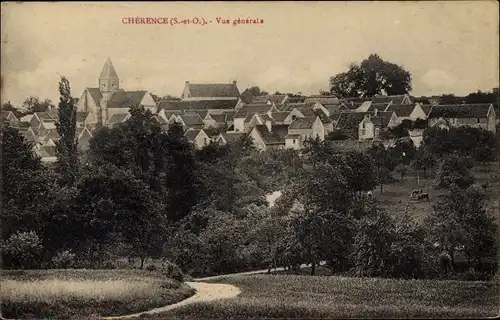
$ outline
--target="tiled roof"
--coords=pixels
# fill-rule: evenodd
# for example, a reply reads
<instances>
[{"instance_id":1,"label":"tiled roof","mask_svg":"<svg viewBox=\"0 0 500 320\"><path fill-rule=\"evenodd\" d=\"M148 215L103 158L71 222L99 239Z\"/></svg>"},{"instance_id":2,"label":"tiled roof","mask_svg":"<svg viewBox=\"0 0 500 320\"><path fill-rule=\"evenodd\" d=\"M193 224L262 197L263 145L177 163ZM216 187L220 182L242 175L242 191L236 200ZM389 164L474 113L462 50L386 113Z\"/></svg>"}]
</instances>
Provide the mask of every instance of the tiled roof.
<instances>
[{"instance_id":1,"label":"tiled roof","mask_svg":"<svg viewBox=\"0 0 500 320\"><path fill-rule=\"evenodd\" d=\"M330 114L338 112L340 112L340 104L322 104L329 112Z\"/></svg>"},{"instance_id":2,"label":"tiled roof","mask_svg":"<svg viewBox=\"0 0 500 320\"><path fill-rule=\"evenodd\" d=\"M258 125L254 127L258 132L261 137L266 145L271 144L284 144L285 142L285 138L286 134L287 133L283 134L282 130L276 130L274 127L271 133L268 129L267 126L263 125Z\"/></svg>"},{"instance_id":3,"label":"tiled roof","mask_svg":"<svg viewBox=\"0 0 500 320\"><path fill-rule=\"evenodd\" d=\"M277 95L270 95L258 96L251 102L254 103L267 103L267 101L270 101L271 103L280 104L284 102L284 99L288 96L285 94L281 94Z\"/></svg>"},{"instance_id":4,"label":"tiled roof","mask_svg":"<svg viewBox=\"0 0 500 320\"><path fill-rule=\"evenodd\" d=\"M297 109L301 111L308 110L312 110L315 104L316 103L286 103L279 108L280 111L292 111L293 109Z\"/></svg>"},{"instance_id":5,"label":"tiled roof","mask_svg":"<svg viewBox=\"0 0 500 320\"><path fill-rule=\"evenodd\" d=\"M186 115L188 114L184 115L180 115L180 117L183 121L186 126L204 125L204 123L202 119L199 115L195 114Z\"/></svg>"},{"instance_id":6,"label":"tiled roof","mask_svg":"<svg viewBox=\"0 0 500 320\"><path fill-rule=\"evenodd\" d=\"M107 58L100 75L100 78L107 78L114 77L118 77L115 69L112 63L110 58Z\"/></svg>"},{"instance_id":7,"label":"tiled roof","mask_svg":"<svg viewBox=\"0 0 500 320\"><path fill-rule=\"evenodd\" d=\"M112 124L124 122L127 117L130 114L126 113L122 113L124 114L114 114L109 118L107 122L108 124Z\"/></svg>"},{"instance_id":8,"label":"tiled roof","mask_svg":"<svg viewBox=\"0 0 500 320\"><path fill-rule=\"evenodd\" d=\"M227 133L223 133L224 138L225 138L228 143L232 142L236 142L237 141L246 135L246 133L244 132L225 132Z\"/></svg>"},{"instance_id":9,"label":"tiled roof","mask_svg":"<svg viewBox=\"0 0 500 320\"><path fill-rule=\"evenodd\" d=\"M190 129L185 132L185 134L186 138L190 141L194 141L194 140L198 134L203 130L201 129Z\"/></svg>"},{"instance_id":10,"label":"tiled roof","mask_svg":"<svg viewBox=\"0 0 500 320\"><path fill-rule=\"evenodd\" d=\"M240 93L235 83L227 84L193 84L189 83L188 85L191 96L192 97L239 97Z\"/></svg>"},{"instance_id":11,"label":"tiled roof","mask_svg":"<svg viewBox=\"0 0 500 320\"><path fill-rule=\"evenodd\" d=\"M245 118L249 115L252 115L256 113L259 114L264 114L268 112L272 107L272 105L268 104L247 104L237 111L234 117L235 118Z\"/></svg>"},{"instance_id":12,"label":"tiled roof","mask_svg":"<svg viewBox=\"0 0 500 320\"><path fill-rule=\"evenodd\" d=\"M341 129L348 130L357 129L359 125L359 124L363 119L364 118L366 113L356 112L342 112L339 118L337 123L337 127Z\"/></svg>"},{"instance_id":13,"label":"tiled roof","mask_svg":"<svg viewBox=\"0 0 500 320\"><path fill-rule=\"evenodd\" d=\"M234 116L235 118L236 111L232 110L224 110L224 114L226 114L226 121L234 121Z\"/></svg>"},{"instance_id":14,"label":"tiled roof","mask_svg":"<svg viewBox=\"0 0 500 320\"><path fill-rule=\"evenodd\" d=\"M372 101L372 103L385 103L387 104L392 101L395 104L401 104L403 101L406 95L398 95L388 96L378 95L380 96L375 96Z\"/></svg>"},{"instance_id":15,"label":"tiled roof","mask_svg":"<svg viewBox=\"0 0 500 320\"><path fill-rule=\"evenodd\" d=\"M323 105L324 106L325 104L334 105L338 105L340 104L339 99L335 97L325 96L311 96L307 98L306 98L304 102L307 103L315 103L317 102Z\"/></svg>"},{"instance_id":16,"label":"tiled roof","mask_svg":"<svg viewBox=\"0 0 500 320\"><path fill-rule=\"evenodd\" d=\"M385 111L388 105L388 103L374 103L372 102L368 109L365 111L370 112L374 112L376 108L379 111Z\"/></svg>"},{"instance_id":17,"label":"tiled roof","mask_svg":"<svg viewBox=\"0 0 500 320\"><path fill-rule=\"evenodd\" d=\"M274 122L272 118L270 117L268 116L270 115L264 114L262 115L261 116L262 120L265 121L270 121Z\"/></svg>"},{"instance_id":18,"label":"tiled roof","mask_svg":"<svg viewBox=\"0 0 500 320\"><path fill-rule=\"evenodd\" d=\"M336 113L331 113L329 117L332 121L338 121L342 112L334 112Z\"/></svg>"},{"instance_id":19,"label":"tiled roof","mask_svg":"<svg viewBox=\"0 0 500 320\"><path fill-rule=\"evenodd\" d=\"M212 119L216 121L218 123L224 123L226 122L227 114L223 114L225 113L221 114L214 114L210 115Z\"/></svg>"},{"instance_id":20,"label":"tiled roof","mask_svg":"<svg viewBox=\"0 0 500 320\"><path fill-rule=\"evenodd\" d=\"M314 114L319 117L323 124L331 123L332 122L330 118L320 109L316 109L315 111L314 109Z\"/></svg>"},{"instance_id":21,"label":"tiled roof","mask_svg":"<svg viewBox=\"0 0 500 320\"><path fill-rule=\"evenodd\" d=\"M272 118L277 122L283 122L290 113L291 112L283 112L279 111L281 112L275 112L271 113Z\"/></svg>"},{"instance_id":22,"label":"tiled roof","mask_svg":"<svg viewBox=\"0 0 500 320\"><path fill-rule=\"evenodd\" d=\"M148 91L118 91L113 93L111 97L107 103L107 108L126 108L130 107L134 105L140 105L144 96Z\"/></svg>"},{"instance_id":23,"label":"tiled roof","mask_svg":"<svg viewBox=\"0 0 500 320\"><path fill-rule=\"evenodd\" d=\"M425 114L428 115L430 110L431 110L432 105L426 104L428 105L421 105L422 108Z\"/></svg>"},{"instance_id":24,"label":"tiled roof","mask_svg":"<svg viewBox=\"0 0 500 320\"><path fill-rule=\"evenodd\" d=\"M197 115L202 119L204 119L208 113L208 110L204 109L206 110L188 110L184 113L187 115L192 115L196 114Z\"/></svg>"},{"instance_id":25,"label":"tiled roof","mask_svg":"<svg viewBox=\"0 0 500 320\"><path fill-rule=\"evenodd\" d=\"M95 103L95 104L99 105L102 98L103 97L101 93L99 88L87 88L91 96Z\"/></svg>"},{"instance_id":26,"label":"tiled roof","mask_svg":"<svg viewBox=\"0 0 500 320\"><path fill-rule=\"evenodd\" d=\"M285 139L298 139L300 138L300 134L290 134L286 136Z\"/></svg>"},{"instance_id":27,"label":"tiled roof","mask_svg":"<svg viewBox=\"0 0 500 320\"><path fill-rule=\"evenodd\" d=\"M213 100L191 101L167 100L160 101L158 104L158 109L169 110L196 110L219 109L234 109L238 102L238 99L232 99L230 100Z\"/></svg>"},{"instance_id":28,"label":"tiled roof","mask_svg":"<svg viewBox=\"0 0 500 320\"><path fill-rule=\"evenodd\" d=\"M378 112L376 116L371 116L370 119L374 125L379 126L383 127L381 128L386 128L388 125L390 121L391 117L393 113L392 111L387 111L389 112Z\"/></svg>"},{"instance_id":29,"label":"tiled roof","mask_svg":"<svg viewBox=\"0 0 500 320\"><path fill-rule=\"evenodd\" d=\"M461 105L434 105L431 109L428 118L441 118L439 117L448 118L486 118L489 110L492 104L463 104Z\"/></svg>"},{"instance_id":30,"label":"tiled roof","mask_svg":"<svg viewBox=\"0 0 500 320\"><path fill-rule=\"evenodd\" d=\"M28 129L30 127L30 123L28 122L19 122L18 127L19 125L19 129Z\"/></svg>"},{"instance_id":31,"label":"tiled roof","mask_svg":"<svg viewBox=\"0 0 500 320\"><path fill-rule=\"evenodd\" d=\"M316 119L316 117L306 117L302 118L298 118L293 121L289 128L292 129L311 129Z\"/></svg>"},{"instance_id":32,"label":"tiled roof","mask_svg":"<svg viewBox=\"0 0 500 320\"><path fill-rule=\"evenodd\" d=\"M35 112L36 116L41 120L44 121L42 120L48 119L53 121L55 120L55 116L54 115L47 112Z\"/></svg>"},{"instance_id":33,"label":"tiled roof","mask_svg":"<svg viewBox=\"0 0 500 320\"><path fill-rule=\"evenodd\" d=\"M392 104L387 107L387 111L394 111L397 117L409 117L410 115L413 111L416 105L417 104L413 103L411 104Z\"/></svg>"},{"instance_id":34,"label":"tiled roof","mask_svg":"<svg viewBox=\"0 0 500 320\"><path fill-rule=\"evenodd\" d=\"M77 124L79 122L84 122L87 116L88 116L88 112L76 112L76 120Z\"/></svg>"}]
</instances>

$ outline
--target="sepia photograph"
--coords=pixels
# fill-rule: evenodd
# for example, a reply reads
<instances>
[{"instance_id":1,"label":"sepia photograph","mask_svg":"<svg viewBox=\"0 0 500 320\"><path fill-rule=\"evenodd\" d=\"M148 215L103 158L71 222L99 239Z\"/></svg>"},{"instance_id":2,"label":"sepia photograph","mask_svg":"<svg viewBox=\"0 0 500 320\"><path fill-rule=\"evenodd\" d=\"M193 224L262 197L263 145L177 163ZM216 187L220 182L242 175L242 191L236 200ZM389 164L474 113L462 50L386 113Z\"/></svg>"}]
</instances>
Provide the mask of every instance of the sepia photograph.
<instances>
[{"instance_id":1,"label":"sepia photograph","mask_svg":"<svg viewBox=\"0 0 500 320\"><path fill-rule=\"evenodd\" d=\"M500 183L500 6L498 1L394 1L42 2L1 2L0 238L0 319L475 319L499 317Z\"/></svg>"}]
</instances>

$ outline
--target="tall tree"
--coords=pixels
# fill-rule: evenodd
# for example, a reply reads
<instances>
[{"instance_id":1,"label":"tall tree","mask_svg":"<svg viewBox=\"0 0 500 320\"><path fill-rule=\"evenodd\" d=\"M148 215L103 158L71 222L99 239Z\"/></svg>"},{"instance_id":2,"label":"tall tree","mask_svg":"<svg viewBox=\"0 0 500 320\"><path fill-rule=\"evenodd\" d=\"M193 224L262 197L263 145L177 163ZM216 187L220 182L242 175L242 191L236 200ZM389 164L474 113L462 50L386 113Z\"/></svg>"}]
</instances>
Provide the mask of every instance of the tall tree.
<instances>
[{"instance_id":1,"label":"tall tree","mask_svg":"<svg viewBox=\"0 0 500 320\"><path fill-rule=\"evenodd\" d=\"M354 63L350 65L348 72L338 74L330 78L330 92L335 95L342 98L353 97L372 97L379 94L394 95L409 93L412 89L411 80L411 74L401 66L384 60L376 54L372 54L359 64Z\"/></svg>"},{"instance_id":2,"label":"tall tree","mask_svg":"<svg viewBox=\"0 0 500 320\"><path fill-rule=\"evenodd\" d=\"M64 76L59 83L60 102L59 103L59 119L56 123L57 130L61 138L56 144L56 148L57 160L56 167L61 177L61 183L72 185L76 180L78 169L77 143L76 136L76 109L74 105L74 101L71 94L69 81Z\"/></svg>"}]
</instances>

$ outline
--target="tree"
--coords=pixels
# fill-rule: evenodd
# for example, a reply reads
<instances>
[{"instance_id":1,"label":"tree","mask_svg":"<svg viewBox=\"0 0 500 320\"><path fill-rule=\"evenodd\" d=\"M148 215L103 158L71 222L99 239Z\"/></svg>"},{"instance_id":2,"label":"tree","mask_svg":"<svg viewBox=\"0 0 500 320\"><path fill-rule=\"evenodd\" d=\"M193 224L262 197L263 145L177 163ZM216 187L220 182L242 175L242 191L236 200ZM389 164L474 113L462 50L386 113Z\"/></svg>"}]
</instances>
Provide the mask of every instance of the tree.
<instances>
[{"instance_id":1,"label":"tree","mask_svg":"<svg viewBox=\"0 0 500 320\"><path fill-rule=\"evenodd\" d=\"M251 103L256 97L261 96L268 95L268 92L264 91L261 90L260 87L256 86L251 87L244 90L241 94L241 98L243 102L247 103Z\"/></svg>"},{"instance_id":2,"label":"tree","mask_svg":"<svg viewBox=\"0 0 500 320\"><path fill-rule=\"evenodd\" d=\"M424 223L429 232L430 242L436 242L442 248L447 251L451 258L453 264L456 251L459 246L463 246L469 261L481 262L485 259L496 260L497 250L497 227L493 217L488 214L485 209L485 196L483 191L473 186L466 189L461 189L453 185L443 199L433 206L434 211L432 215L427 218Z\"/></svg>"},{"instance_id":3,"label":"tree","mask_svg":"<svg viewBox=\"0 0 500 320\"><path fill-rule=\"evenodd\" d=\"M449 188L455 185L463 189L468 188L472 183L473 185L475 179L469 169L470 165L467 160L457 155L451 155L446 157L440 162L439 167L436 173L436 177L434 183L436 187L441 188Z\"/></svg>"},{"instance_id":4,"label":"tree","mask_svg":"<svg viewBox=\"0 0 500 320\"><path fill-rule=\"evenodd\" d=\"M351 64L348 71L337 75L330 78L330 92L335 95L342 98L351 97L372 97L378 94L395 95L408 93L412 90L411 81L411 74L402 67L393 63L384 60L376 54L371 54L368 58L364 60L359 64Z\"/></svg>"},{"instance_id":5,"label":"tree","mask_svg":"<svg viewBox=\"0 0 500 320\"><path fill-rule=\"evenodd\" d=\"M460 104L464 102L464 97L455 96L454 94L444 94L439 97L439 104L443 105L450 104Z\"/></svg>"},{"instance_id":6,"label":"tree","mask_svg":"<svg viewBox=\"0 0 500 320\"><path fill-rule=\"evenodd\" d=\"M370 155L375 162L374 167L375 174L377 183L380 185L380 190L382 194L383 191L383 184L389 181L390 177L390 172L394 170L395 165L394 161L389 153L381 143L377 144L373 144L367 151L368 155Z\"/></svg>"},{"instance_id":7,"label":"tree","mask_svg":"<svg viewBox=\"0 0 500 320\"><path fill-rule=\"evenodd\" d=\"M2 198L2 239L6 239L16 232L21 231L26 232L39 230L41 219L40 214L40 210L45 207L47 194L50 192L45 180L45 171L41 164L40 160L32 151L32 147L23 137L18 130L7 125L3 127L1 133L1 144L2 182L0 187Z\"/></svg>"},{"instance_id":8,"label":"tree","mask_svg":"<svg viewBox=\"0 0 500 320\"><path fill-rule=\"evenodd\" d=\"M57 130L61 139L56 144L56 150L57 160L56 167L61 177L61 183L64 184L70 185L75 182L78 172L77 140L76 137L76 110L71 94L69 81L64 76L59 83L60 102L59 103L59 118L56 124Z\"/></svg>"},{"instance_id":9,"label":"tree","mask_svg":"<svg viewBox=\"0 0 500 320\"><path fill-rule=\"evenodd\" d=\"M40 101L39 97L29 96L24 101L22 105L24 109L25 109L29 112L27 113L41 112L45 112L55 107L52 103L52 101L48 99L43 100L45 101Z\"/></svg>"}]
</instances>

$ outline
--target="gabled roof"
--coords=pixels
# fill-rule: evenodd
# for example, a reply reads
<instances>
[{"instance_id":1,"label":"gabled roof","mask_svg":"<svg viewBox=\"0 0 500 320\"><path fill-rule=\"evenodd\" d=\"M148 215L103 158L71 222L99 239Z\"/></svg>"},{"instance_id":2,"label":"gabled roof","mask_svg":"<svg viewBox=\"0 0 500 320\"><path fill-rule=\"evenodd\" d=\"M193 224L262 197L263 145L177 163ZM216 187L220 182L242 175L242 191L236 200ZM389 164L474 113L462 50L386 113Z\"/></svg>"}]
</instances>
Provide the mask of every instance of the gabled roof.
<instances>
[{"instance_id":1,"label":"gabled roof","mask_svg":"<svg viewBox=\"0 0 500 320\"><path fill-rule=\"evenodd\" d=\"M107 103L107 108L126 108L130 107L134 105L140 105L147 91L118 91L114 92Z\"/></svg>"},{"instance_id":2,"label":"gabled roof","mask_svg":"<svg viewBox=\"0 0 500 320\"><path fill-rule=\"evenodd\" d=\"M378 112L376 116L372 116L371 115L370 120L374 125L379 126L383 128L385 128L387 127L389 123L393 113L392 111L387 111L389 112Z\"/></svg>"},{"instance_id":3,"label":"gabled roof","mask_svg":"<svg viewBox=\"0 0 500 320\"><path fill-rule=\"evenodd\" d=\"M185 134L186 138L190 141L194 141L195 139L201 131L205 132L204 131L203 129L190 129L185 132Z\"/></svg>"},{"instance_id":4,"label":"gabled roof","mask_svg":"<svg viewBox=\"0 0 500 320\"><path fill-rule=\"evenodd\" d=\"M283 112L279 111L281 112L275 112L271 113L272 118L277 122L283 122L290 113L291 112Z\"/></svg>"},{"instance_id":5,"label":"gabled roof","mask_svg":"<svg viewBox=\"0 0 500 320\"><path fill-rule=\"evenodd\" d=\"M322 123L325 124L330 123L332 122L330 118L320 109L316 109L315 111L314 109L314 114L319 117Z\"/></svg>"},{"instance_id":6,"label":"gabled roof","mask_svg":"<svg viewBox=\"0 0 500 320\"><path fill-rule=\"evenodd\" d=\"M385 111L388 106L388 103L383 103L385 102L379 103L373 103L373 101L366 111L367 112L374 112L376 108L379 111Z\"/></svg>"},{"instance_id":7,"label":"gabled roof","mask_svg":"<svg viewBox=\"0 0 500 320\"><path fill-rule=\"evenodd\" d=\"M189 114L184 115L180 115L180 117L186 126L189 126L204 125L204 123L202 119L199 115L195 114Z\"/></svg>"},{"instance_id":8,"label":"gabled roof","mask_svg":"<svg viewBox=\"0 0 500 320\"><path fill-rule=\"evenodd\" d=\"M358 129L359 124L364 118L366 113L358 112L342 112L338 120L337 125L338 128L346 130Z\"/></svg>"},{"instance_id":9,"label":"gabled roof","mask_svg":"<svg viewBox=\"0 0 500 320\"><path fill-rule=\"evenodd\" d=\"M421 107L426 115L428 115L432 107L433 106L428 104L424 105L421 104Z\"/></svg>"},{"instance_id":10,"label":"gabled roof","mask_svg":"<svg viewBox=\"0 0 500 320\"><path fill-rule=\"evenodd\" d=\"M441 118L439 117L448 118L485 118L488 116L488 112L492 106L491 104L463 104L459 105L433 105L428 115L428 118Z\"/></svg>"},{"instance_id":11,"label":"gabled roof","mask_svg":"<svg viewBox=\"0 0 500 320\"><path fill-rule=\"evenodd\" d=\"M392 104L388 106L386 110L389 111L394 111L397 117L409 117L415 108L417 104L413 103L411 104Z\"/></svg>"},{"instance_id":12,"label":"gabled roof","mask_svg":"<svg viewBox=\"0 0 500 320\"><path fill-rule=\"evenodd\" d=\"M216 138L220 133L221 132L217 129L203 129L204 132L211 138Z\"/></svg>"},{"instance_id":13,"label":"gabled roof","mask_svg":"<svg viewBox=\"0 0 500 320\"><path fill-rule=\"evenodd\" d=\"M2 110L0 114L1 114L1 119L3 120L7 119L8 116L13 117L17 119L17 118L13 112L11 111L6 111Z\"/></svg>"},{"instance_id":14,"label":"gabled roof","mask_svg":"<svg viewBox=\"0 0 500 320\"><path fill-rule=\"evenodd\" d=\"M316 116L314 117L309 117L299 118L295 119L289 127L289 129L311 129L313 126L314 122L315 122L317 117Z\"/></svg>"},{"instance_id":15,"label":"gabled roof","mask_svg":"<svg viewBox=\"0 0 500 320\"><path fill-rule=\"evenodd\" d=\"M56 125L55 120L51 119L44 119L42 122L44 128L47 129L56 129Z\"/></svg>"},{"instance_id":16,"label":"gabled roof","mask_svg":"<svg viewBox=\"0 0 500 320\"><path fill-rule=\"evenodd\" d=\"M236 142L237 141L246 135L246 133L244 132L229 132L229 131L225 133L222 134L228 143Z\"/></svg>"},{"instance_id":17,"label":"gabled roof","mask_svg":"<svg viewBox=\"0 0 500 320\"><path fill-rule=\"evenodd\" d=\"M76 112L76 120L77 124L79 122L84 122L88 115L88 112Z\"/></svg>"},{"instance_id":18,"label":"gabled roof","mask_svg":"<svg viewBox=\"0 0 500 320\"><path fill-rule=\"evenodd\" d=\"M214 114L210 115L212 119L218 123L225 123L228 115L224 113L222 114Z\"/></svg>"},{"instance_id":19,"label":"gabled roof","mask_svg":"<svg viewBox=\"0 0 500 320\"><path fill-rule=\"evenodd\" d=\"M219 109L234 109L237 104L239 100L237 99L233 99L229 100L211 100L191 101L169 100L158 101L158 108L161 110L196 110Z\"/></svg>"},{"instance_id":20,"label":"gabled roof","mask_svg":"<svg viewBox=\"0 0 500 320\"><path fill-rule=\"evenodd\" d=\"M293 109L297 109L301 111L301 112L305 110L313 110L315 103L287 103L283 105L278 109L281 111L292 111Z\"/></svg>"},{"instance_id":21,"label":"gabled roof","mask_svg":"<svg viewBox=\"0 0 500 320\"><path fill-rule=\"evenodd\" d=\"M340 103L339 99L335 97L329 96L311 96L307 98L306 98L304 102L307 103L315 103L317 102L325 106L325 104L330 105L339 105Z\"/></svg>"},{"instance_id":22,"label":"gabled roof","mask_svg":"<svg viewBox=\"0 0 500 320\"><path fill-rule=\"evenodd\" d=\"M235 110L224 110L224 112L223 112L226 116L226 121L234 121L234 119L236 112Z\"/></svg>"},{"instance_id":23,"label":"gabled roof","mask_svg":"<svg viewBox=\"0 0 500 320\"><path fill-rule=\"evenodd\" d=\"M99 105L100 101L102 98L103 97L101 92L99 88L87 88L87 90L89 93L91 97L94 101L95 104Z\"/></svg>"},{"instance_id":24,"label":"gabled roof","mask_svg":"<svg viewBox=\"0 0 500 320\"><path fill-rule=\"evenodd\" d=\"M332 121L338 121L342 112L334 112L336 113L331 113L329 117Z\"/></svg>"},{"instance_id":25,"label":"gabled roof","mask_svg":"<svg viewBox=\"0 0 500 320\"><path fill-rule=\"evenodd\" d=\"M266 145L275 144L284 144L285 142L285 137L287 133L285 131L283 135L283 130L276 130L274 127L271 133L266 125L258 125L253 128L259 133L259 134Z\"/></svg>"},{"instance_id":26,"label":"gabled roof","mask_svg":"<svg viewBox=\"0 0 500 320\"><path fill-rule=\"evenodd\" d=\"M206 97L239 97L240 93L235 83L225 84L197 84L187 83L191 97L199 98Z\"/></svg>"},{"instance_id":27,"label":"gabled roof","mask_svg":"<svg viewBox=\"0 0 500 320\"><path fill-rule=\"evenodd\" d=\"M235 118L245 118L249 115L252 115L256 113L259 114L264 114L268 112L272 107L272 105L270 104L248 104L246 105L245 105L237 111L234 117Z\"/></svg>"},{"instance_id":28,"label":"gabled roof","mask_svg":"<svg viewBox=\"0 0 500 320\"><path fill-rule=\"evenodd\" d=\"M47 119L52 121L56 120L56 115L46 112L35 112L34 115L36 115L39 119L43 121Z\"/></svg>"},{"instance_id":29,"label":"gabled roof","mask_svg":"<svg viewBox=\"0 0 500 320\"><path fill-rule=\"evenodd\" d=\"M117 78L118 76L114 67L112 63L110 58L108 57L105 63L101 72L100 77L101 78L107 79L108 78L115 77Z\"/></svg>"},{"instance_id":30,"label":"gabled roof","mask_svg":"<svg viewBox=\"0 0 500 320\"><path fill-rule=\"evenodd\" d=\"M204 109L206 110L188 110L184 113L187 115L192 115L196 114L197 115L202 119L203 119L207 116L208 112L208 110Z\"/></svg>"},{"instance_id":31,"label":"gabled roof","mask_svg":"<svg viewBox=\"0 0 500 320\"><path fill-rule=\"evenodd\" d=\"M107 122L108 124L112 124L121 123L125 121L129 115L128 113L125 113L121 114L114 114L109 118Z\"/></svg>"},{"instance_id":32,"label":"gabled roof","mask_svg":"<svg viewBox=\"0 0 500 320\"><path fill-rule=\"evenodd\" d=\"M405 94L406 95L398 95L386 96L380 95L376 96L372 99L372 103L386 103L386 104L392 101L395 104L402 104L403 100L404 102L405 97L409 97L409 96Z\"/></svg>"},{"instance_id":33,"label":"gabled roof","mask_svg":"<svg viewBox=\"0 0 500 320\"><path fill-rule=\"evenodd\" d=\"M274 94L272 95L268 95L254 97L256 98L251 102L255 104L260 103L267 103L267 101L270 101L271 103L280 104L284 103L286 98L289 96L285 94L277 94L279 95Z\"/></svg>"}]
</instances>

